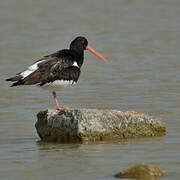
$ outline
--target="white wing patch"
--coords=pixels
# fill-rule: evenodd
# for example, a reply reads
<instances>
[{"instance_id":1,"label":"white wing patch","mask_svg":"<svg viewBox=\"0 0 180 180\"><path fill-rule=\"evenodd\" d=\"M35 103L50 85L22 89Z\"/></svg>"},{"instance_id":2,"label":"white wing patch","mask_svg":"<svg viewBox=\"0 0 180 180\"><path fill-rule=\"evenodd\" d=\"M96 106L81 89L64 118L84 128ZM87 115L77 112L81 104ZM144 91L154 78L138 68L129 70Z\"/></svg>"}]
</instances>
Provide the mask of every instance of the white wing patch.
<instances>
[{"instance_id":1,"label":"white wing patch","mask_svg":"<svg viewBox=\"0 0 180 180\"><path fill-rule=\"evenodd\" d=\"M21 77L22 75L24 79L26 77L28 76L32 73L38 69L38 64L46 60L41 60L43 61L39 61L34 64L30 66L29 66L27 70L22 72L21 74L20 72Z\"/></svg>"},{"instance_id":2,"label":"white wing patch","mask_svg":"<svg viewBox=\"0 0 180 180\"><path fill-rule=\"evenodd\" d=\"M38 86L41 88L47 90L57 90L65 88L69 85L77 84L76 83L76 82L72 80L68 81L69 80L55 80L55 81L47 83L42 86Z\"/></svg>"}]
</instances>

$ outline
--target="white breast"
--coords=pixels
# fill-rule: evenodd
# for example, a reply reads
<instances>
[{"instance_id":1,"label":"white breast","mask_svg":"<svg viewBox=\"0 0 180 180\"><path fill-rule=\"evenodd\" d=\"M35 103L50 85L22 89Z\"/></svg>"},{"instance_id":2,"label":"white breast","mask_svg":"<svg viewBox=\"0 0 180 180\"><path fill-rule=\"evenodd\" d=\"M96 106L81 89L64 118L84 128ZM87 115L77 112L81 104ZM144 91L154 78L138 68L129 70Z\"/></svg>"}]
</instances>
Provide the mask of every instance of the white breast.
<instances>
[{"instance_id":1,"label":"white breast","mask_svg":"<svg viewBox=\"0 0 180 180\"><path fill-rule=\"evenodd\" d=\"M76 61L74 61L73 66L79 67Z\"/></svg>"},{"instance_id":2,"label":"white breast","mask_svg":"<svg viewBox=\"0 0 180 180\"><path fill-rule=\"evenodd\" d=\"M40 86L39 87L46 90L52 90L50 91L55 90L59 90L65 88L70 85L76 84L76 82L72 80L68 81L69 80L55 80L54 82L50 82L45 84L46 85Z\"/></svg>"}]
</instances>

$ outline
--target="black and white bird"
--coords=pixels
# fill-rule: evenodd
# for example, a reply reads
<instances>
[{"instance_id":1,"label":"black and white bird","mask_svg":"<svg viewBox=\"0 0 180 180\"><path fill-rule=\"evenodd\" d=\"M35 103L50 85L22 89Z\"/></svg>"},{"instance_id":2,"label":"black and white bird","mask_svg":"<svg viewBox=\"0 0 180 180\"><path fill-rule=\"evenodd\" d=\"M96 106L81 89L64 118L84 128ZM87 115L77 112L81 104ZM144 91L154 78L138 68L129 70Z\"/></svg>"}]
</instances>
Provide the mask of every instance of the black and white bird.
<instances>
[{"instance_id":1,"label":"black and white bird","mask_svg":"<svg viewBox=\"0 0 180 180\"><path fill-rule=\"evenodd\" d=\"M6 79L6 81L12 81L13 83L11 87L15 86L24 85L36 85L41 88L47 90L51 90L58 110L59 110L63 109L59 106L56 95L56 90L59 90L70 85L76 84L79 78L80 74L80 69L83 64L84 56L84 50L88 50L104 61L106 61L106 59L89 46L88 43L87 39L84 37L76 37L71 43L69 49L64 49L43 57L30 66L24 71L17 74L13 77Z\"/></svg>"}]
</instances>

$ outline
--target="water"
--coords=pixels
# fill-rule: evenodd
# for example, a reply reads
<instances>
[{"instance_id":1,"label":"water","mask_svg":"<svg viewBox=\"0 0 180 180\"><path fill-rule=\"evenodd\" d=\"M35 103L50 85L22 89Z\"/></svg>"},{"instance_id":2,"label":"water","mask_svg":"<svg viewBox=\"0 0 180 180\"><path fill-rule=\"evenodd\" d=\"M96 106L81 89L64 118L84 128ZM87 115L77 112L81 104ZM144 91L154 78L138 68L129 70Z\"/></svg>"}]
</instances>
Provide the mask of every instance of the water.
<instances>
[{"instance_id":1,"label":"water","mask_svg":"<svg viewBox=\"0 0 180 180\"><path fill-rule=\"evenodd\" d=\"M166 179L179 179L180 173L180 146L179 142L180 134L180 94L179 87L180 71L180 57L179 53L180 41L180 2L176 0L169 1L165 0L151 0L147 1L139 0L134 1L128 0L112 1L102 0L97 1L79 0L75 1L41 0L37 1L8 0L0 2L0 59L1 63L0 70L1 74L0 101L0 179L7 180L28 180L65 179L70 180L114 179L112 175L139 162L146 162L162 167L169 175ZM48 144L40 143L34 127L37 112L44 109L55 107L51 94L34 87L25 87L9 88L9 84L4 79L23 70L37 59L52 52L67 47L72 39L78 35L83 35L87 37L90 45L108 59L107 63L102 62L90 53L86 52L81 76L78 85L58 93L58 97L61 104L74 108L99 108L118 109L123 111L130 110L145 112L163 119L167 127L167 135L163 137L127 140L114 144L93 144L89 145L73 144Z\"/></svg>"}]
</instances>

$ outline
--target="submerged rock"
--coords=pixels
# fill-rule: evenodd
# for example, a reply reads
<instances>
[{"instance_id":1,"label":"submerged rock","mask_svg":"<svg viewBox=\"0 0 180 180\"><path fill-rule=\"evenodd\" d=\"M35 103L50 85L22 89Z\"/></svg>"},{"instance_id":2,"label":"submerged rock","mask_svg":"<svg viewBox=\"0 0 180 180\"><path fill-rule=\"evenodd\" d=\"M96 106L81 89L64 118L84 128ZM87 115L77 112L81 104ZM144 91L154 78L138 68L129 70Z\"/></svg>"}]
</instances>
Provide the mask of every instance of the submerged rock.
<instances>
[{"instance_id":1,"label":"submerged rock","mask_svg":"<svg viewBox=\"0 0 180 180\"><path fill-rule=\"evenodd\" d=\"M150 179L163 176L167 175L167 173L165 171L158 167L154 166L150 164L142 163L138 164L137 164L133 166L133 167L126 170L122 171L115 175L115 177L120 178L143 178Z\"/></svg>"},{"instance_id":2,"label":"submerged rock","mask_svg":"<svg viewBox=\"0 0 180 180\"><path fill-rule=\"evenodd\" d=\"M35 125L38 134L43 141L62 142L73 142L96 141L113 140L127 138L149 137L156 136L161 136L166 134L166 128L163 122L160 120L143 113L139 113L132 111L123 112L116 110L110 110L88 109L72 109L66 108L61 111L53 110L40 111L37 115L38 120Z\"/></svg>"}]
</instances>

